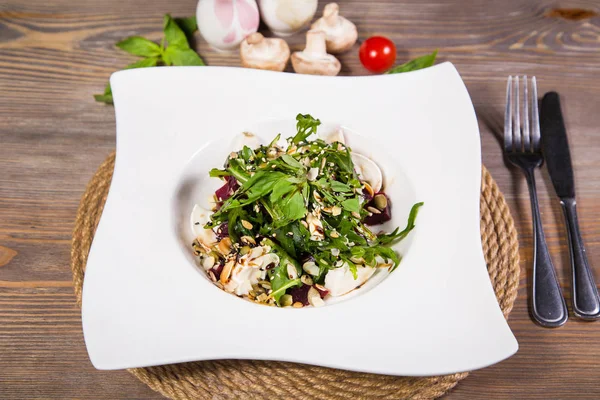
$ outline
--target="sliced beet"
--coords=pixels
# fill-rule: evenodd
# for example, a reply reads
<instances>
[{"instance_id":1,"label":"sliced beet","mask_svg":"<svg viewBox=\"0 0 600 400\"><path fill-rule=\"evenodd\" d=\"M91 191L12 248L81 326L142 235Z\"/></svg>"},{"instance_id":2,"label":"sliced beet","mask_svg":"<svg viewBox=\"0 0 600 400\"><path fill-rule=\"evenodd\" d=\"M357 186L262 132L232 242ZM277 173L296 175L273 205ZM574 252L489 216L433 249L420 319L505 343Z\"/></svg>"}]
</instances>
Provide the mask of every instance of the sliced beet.
<instances>
[{"instance_id":1,"label":"sliced beet","mask_svg":"<svg viewBox=\"0 0 600 400\"><path fill-rule=\"evenodd\" d=\"M231 176L225 176L225 184L220 188L215 191L215 194L218 200L222 202L226 200L233 195L234 192L239 188L239 184L235 178Z\"/></svg>"},{"instance_id":2,"label":"sliced beet","mask_svg":"<svg viewBox=\"0 0 600 400\"><path fill-rule=\"evenodd\" d=\"M374 213L370 211L371 215L364 218L363 222L367 225L378 225L391 220L391 203L387 195L383 192L378 192L370 201L365 204L364 208L368 210L370 207L376 209L380 211L380 213ZM384 196L386 201L385 200L386 206L382 209L380 203L377 207L377 202L376 200L377 196Z\"/></svg>"},{"instance_id":3,"label":"sliced beet","mask_svg":"<svg viewBox=\"0 0 600 400\"><path fill-rule=\"evenodd\" d=\"M225 261L221 260L218 265L212 266L214 267L209 270L212 271L215 276L216 279L219 280L224 267L224 262Z\"/></svg>"},{"instance_id":4,"label":"sliced beet","mask_svg":"<svg viewBox=\"0 0 600 400\"><path fill-rule=\"evenodd\" d=\"M318 292L319 292L321 299L323 299L329 294L329 290L323 286L318 284L313 285Z\"/></svg>"},{"instance_id":5,"label":"sliced beet","mask_svg":"<svg viewBox=\"0 0 600 400\"><path fill-rule=\"evenodd\" d=\"M299 302L306 306L310 305L309 304L308 297L308 293L311 287L310 285L303 284L303 285L299 287L295 287L289 290L289 294L292 296L294 304L295 302Z\"/></svg>"},{"instance_id":6,"label":"sliced beet","mask_svg":"<svg viewBox=\"0 0 600 400\"><path fill-rule=\"evenodd\" d=\"M225 222L223 223L217 227L216 234L217 238L219 241L226 237L229 237L228 226L228 222Z\"/></svg>"}]
</instances>

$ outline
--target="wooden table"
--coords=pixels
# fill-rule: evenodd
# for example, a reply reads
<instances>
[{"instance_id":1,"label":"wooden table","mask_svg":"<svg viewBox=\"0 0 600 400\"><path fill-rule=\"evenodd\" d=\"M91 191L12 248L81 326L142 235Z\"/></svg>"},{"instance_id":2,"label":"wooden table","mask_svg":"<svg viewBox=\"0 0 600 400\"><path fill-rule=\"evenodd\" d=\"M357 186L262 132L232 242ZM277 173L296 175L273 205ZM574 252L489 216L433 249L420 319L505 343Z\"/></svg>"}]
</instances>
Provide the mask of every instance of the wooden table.
<instances>
[{"instance_id":1,"label":"wooden table","mask_svg":"<svg viewBox=\"0 0 600 400\"><path fill-rule=\"evenodd\" d=\"M83 340L80 315L71 286L69 262L71 232L79 199L96 168L114 148L115 132L113 107L95 103L91 95L101 92L110 73L134 60L113 46L119 39L136 34L159 40L163 13L169 12L178 17L195 14L195 1L52 0L48 1L3 0L0 11L0 398L33 398L148 399L160 397L125 371L96 371L89 362ZM506 77L510 74L537 75L541 93L554 89L562 95L576 177L581 226L590 261L600 282L600 17L569 20L552 11L554 1L436 1L340 1L343 13L357 24L362 39L374 34L386 34L397 43L400 61L438 49L440 61L452 61L461 73L472 96L480 122L484 162L498 182L509 203L520 234L522 275L519 295L509 322L521 346L517 354L505 362L473 373L446 397L450 399L539 399L600 399L600 322L586 323L572 318L564 327L552 331L534 325L528 314L527 299L532 248L531 218L526 184L521 174L505 166L497 136L502 127ZM538 173L541 209L549 246L569 303L569 258L563 219L545 169ZM201 38L195 46L209 65L239 65L238 55L212 52ZM342 56L343 74L365 74L354 51ZM568 2L568 6L600 12L598 0ZM291 37L292 50L301 48L303 36Z\"/></svg>"}]
</instances>

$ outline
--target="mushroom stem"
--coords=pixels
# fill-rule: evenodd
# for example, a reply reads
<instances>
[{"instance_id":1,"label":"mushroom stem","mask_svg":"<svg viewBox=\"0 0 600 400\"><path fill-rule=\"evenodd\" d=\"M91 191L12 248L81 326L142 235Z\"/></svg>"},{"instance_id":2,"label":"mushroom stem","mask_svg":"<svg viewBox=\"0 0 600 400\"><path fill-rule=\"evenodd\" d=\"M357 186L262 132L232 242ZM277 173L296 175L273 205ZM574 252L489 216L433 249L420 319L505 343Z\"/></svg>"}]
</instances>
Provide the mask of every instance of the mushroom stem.
<instances>
[{"instance_id":1,"label":"mushroom stem","mask_svg":"<svg viewBox=\"0 0 600 400\"><path fill-rule=\"evenodd\" d=\"M337 3L330 3L325 6L323 14L323 17L326 23L331 27L335 27L338 22L339 11L339 7Z\"/></svg>"},{"instance_id":2,"label":"mushroom stem","mask_svg":"<svg viewBox=\"0 0 600 400\"><path fill-rule=\"evenodd\" d=\"M326 35L324 31L316 30L311 30L307 32L307 40L306 47L304 52L313 55L322 55L326 54Z\"/></svg>"},{"instance_id":3,"label":"mushroom stem","mask_svg":"<svg viewBox=\"0 0 600 400\"><path fill-rule=\"evenodd\" d=\"M261 43L264 39L264 37L261 33L257 32L255 32L248 36L246 39L249 44L254 45Z\"/></svg>"}]
</instances>

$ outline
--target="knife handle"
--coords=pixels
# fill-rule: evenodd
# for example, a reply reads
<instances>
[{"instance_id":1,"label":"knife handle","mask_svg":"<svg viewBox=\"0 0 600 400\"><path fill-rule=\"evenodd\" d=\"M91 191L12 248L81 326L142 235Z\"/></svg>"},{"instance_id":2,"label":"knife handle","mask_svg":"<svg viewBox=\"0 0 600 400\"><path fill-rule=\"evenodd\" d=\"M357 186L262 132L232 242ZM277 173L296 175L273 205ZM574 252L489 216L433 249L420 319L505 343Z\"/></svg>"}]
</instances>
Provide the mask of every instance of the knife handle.
<instances>
[{"instance_id":1,"label":"knife handle","mask_svg":"<svg viewBox=\"0 0 600 400\"><path fill-rule=\"evenodd\" d=\"M529 188L533 219L534 246L533 259L532 309L532 316L539 324L545 327L558 327L563 325L568 319L568 312L548 249L541 221L536 189L534 172L533 168L528 168L524 171Z\"/></svg>"},{"instance_id":2,"label":"knife handle","mask_svg":"<svg viewBox=\"0 0 600 400\"><path fill-rule=\"evenodd\" d=\"M561 203L564 212L567 228L571 259L572 279L572 291L573 311L576 316L585 319L596 319L600 318L600 298L588 260L579 228L576 207L576 202L575 198L561 198Z\"/></svg>"}]
</instances>

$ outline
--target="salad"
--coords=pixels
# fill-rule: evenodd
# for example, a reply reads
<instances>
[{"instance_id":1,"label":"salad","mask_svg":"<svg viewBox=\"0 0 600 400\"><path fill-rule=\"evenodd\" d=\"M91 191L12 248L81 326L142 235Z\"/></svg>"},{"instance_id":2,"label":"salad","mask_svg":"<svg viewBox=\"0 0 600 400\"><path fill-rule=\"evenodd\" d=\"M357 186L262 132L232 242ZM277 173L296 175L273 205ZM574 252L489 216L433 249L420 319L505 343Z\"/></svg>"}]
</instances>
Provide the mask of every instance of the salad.
<instances>
[{"instance_id":1,"label":"salad","mask_svg":"<svg viewBox=\"0 0 600 400\"><path fill-rule=\"evenodd\" d=\"M341 296L363 285L380 267L392 272L400 262L400 257L390 246L406 237L413 228L418 209L424 203L417 203L411 209L406 228L376 233L372 226L391 220L391 201L384 192L382 175L378 165L368 158L353 152L346 146L343 132L336 132L325 137L317 137L317 131L320 121L309 115L298 114L297 119L297 133L284 141L278 134L271 143L253 148L246 146L228 156L223 169L212 169L209 176L223 180L223 185L214 194L214 206L211 211L195 206L191 216L192 228L196 237L192 245L194 253L211 280L221 289L257 303L282 307L322 306L328 296Z\"/></svg>"}]
</instances>

